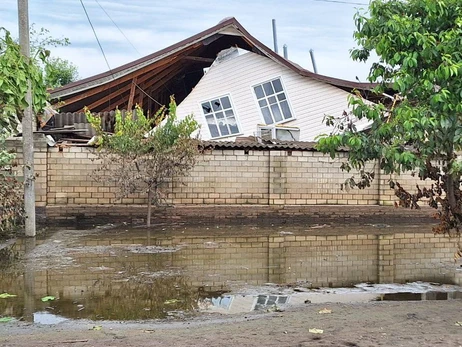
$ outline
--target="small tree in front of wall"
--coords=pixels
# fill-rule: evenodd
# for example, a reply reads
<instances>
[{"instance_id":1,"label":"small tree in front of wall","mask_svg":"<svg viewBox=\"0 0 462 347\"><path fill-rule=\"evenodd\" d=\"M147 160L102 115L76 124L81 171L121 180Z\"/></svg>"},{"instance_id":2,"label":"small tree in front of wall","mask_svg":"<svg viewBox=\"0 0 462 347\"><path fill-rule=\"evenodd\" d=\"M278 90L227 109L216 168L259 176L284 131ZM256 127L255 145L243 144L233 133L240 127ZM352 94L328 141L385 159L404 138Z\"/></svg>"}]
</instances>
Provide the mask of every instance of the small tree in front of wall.
<instances>
[{"instance_id":1,"label":"small tree in front of wall","mask_svg":"<svg viewBox=\"0 0 462 347\"><path fill-rule=\"evenodd\" d=\"M176 103L172 96L168 111L164 106L159 110L153 118L146 117L138 106L134 112L128 112L124 115L118 110L115 115L115 130L114 134L105 133L101 126L101 120L98 115L93 115L87 110L87 118L96 131L99 146L95 152L96 158L100 164L98 168L94 173L94 178L100 182L112 182L113 186L118 188L117 198L121 199L135 193L146 193L148 200L147 226L150 226L152 205L159 206L164 200L169 186L172 180L187 176L195 164L199 150L199 144L198 139L192 137L192 133L198 130L199 126L192 116L188 116L182 120L177 120L176 113Z\"/></svg>"}]
</instances>

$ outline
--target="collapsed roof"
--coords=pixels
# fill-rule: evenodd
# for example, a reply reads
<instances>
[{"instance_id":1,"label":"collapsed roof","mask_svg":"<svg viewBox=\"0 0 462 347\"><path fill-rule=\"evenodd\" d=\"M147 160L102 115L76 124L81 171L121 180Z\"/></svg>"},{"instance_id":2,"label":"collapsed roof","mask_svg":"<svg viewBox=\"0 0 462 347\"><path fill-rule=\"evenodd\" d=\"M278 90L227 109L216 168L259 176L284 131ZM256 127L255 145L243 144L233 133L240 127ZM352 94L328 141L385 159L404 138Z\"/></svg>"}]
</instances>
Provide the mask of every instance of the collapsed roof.
<instances>
[{"instance_id":1,"label":"collapsed roof","mask_svg":"<svg viewBox=\"0 0 462 347\"><path fill-rule=\"evenodd\" d=\"M129 109L136 104L140 105L147 114L152 114L162 105L168 105L170 95L174 95L179 104L191 91L203 76L204 70L212 64L220 51L232 47L237 47L269 58L278 63L291 69L301 75L327 83L350 92L354 89L365 91L371 90L374 84L354 82L325 76L311 72L280 56L248 33L240 23L234 18L229 18L208 29L164 49L109 71L74 82L51 91L51 97L54 102L64 102L60 108L61 112L81 112L86 105L92 112L102 112L117 109Z\"/></svg>"}]
</instances>

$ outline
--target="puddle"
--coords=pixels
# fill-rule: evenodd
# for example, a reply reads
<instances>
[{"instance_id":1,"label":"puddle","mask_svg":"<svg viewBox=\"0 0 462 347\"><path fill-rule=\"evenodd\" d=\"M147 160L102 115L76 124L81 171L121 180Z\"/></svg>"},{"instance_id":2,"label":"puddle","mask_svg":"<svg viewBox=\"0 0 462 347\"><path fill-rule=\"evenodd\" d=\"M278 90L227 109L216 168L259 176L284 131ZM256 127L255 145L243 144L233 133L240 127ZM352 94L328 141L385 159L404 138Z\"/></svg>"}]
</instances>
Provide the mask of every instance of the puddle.
<instances>
[{"instance_id":1,"label":"puddle","mask_svg":"<svg viewBox=\"0 0 462 347\"><path fill-rule=\"evenodd\" d=\"M400 228L398 233L393 233L393 227L366 226L346 231L326 225L321 228L272 228L244 227L239 231L223 227L195 229L183 227L147 232L142 229L99 228L92 230L61 230L41 239L25 239L0 250L0 257L6 260L0 268L0 293L10 293L18 296L0 300L0 317L8 317L43 324L57 324L63 321L77 319L108 320L183 319L194 315L213 312L225 314L258 311L266 312L282 307L312 303L386 301L393 300L453 300L462 298L462 288L454 285L430 283L460 283L462 274L453 260L453 245L450 240L428 234L419 234L419 227ZM389 279L396 282L415 282L411 285L372 284ZM56 300L43 302L42 298L49 295L54 296ZM393 267L386 262L393 249Z\"/></svg>"}]
</instances>

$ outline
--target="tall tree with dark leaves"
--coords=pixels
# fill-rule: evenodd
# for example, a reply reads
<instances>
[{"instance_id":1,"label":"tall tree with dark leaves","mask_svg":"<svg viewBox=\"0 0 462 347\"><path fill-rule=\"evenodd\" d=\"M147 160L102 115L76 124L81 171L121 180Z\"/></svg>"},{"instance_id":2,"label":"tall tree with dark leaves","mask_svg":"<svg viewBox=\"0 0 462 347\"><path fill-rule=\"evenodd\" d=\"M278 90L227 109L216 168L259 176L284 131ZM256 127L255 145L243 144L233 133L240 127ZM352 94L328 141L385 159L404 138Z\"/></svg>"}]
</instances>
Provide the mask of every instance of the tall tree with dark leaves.
<instances>
[{"instance_id":1,"label":"tall tree with dark leaves","mask_svg":"<svg viewBox=\"0 0 462 347\"><path fill-rule=\"evenodd\" d=\"M339 147L346 147L349 151L348 161L342 165L345 170L356 169L365 172L365 164L375 160L386 174L413 172L421 178L432 182L431 188L406 191L398 181L389 181L404 206L418 208L418 202L424 197L431 207L437 208L440 224L433 231L440 233L460 232L462 225L462 203L460 185L462 170L461 150L462 142L462 2L458 0L372 0L367 12L358 12L355 16L356 29L354 36L358 47L351 51L352 59L365 62L375 50L379 61L372 64L368 80L377 83L376 92L381 93L392 88L396 91L395 99L388 105L382 103L372 104L357 96L349 98L353 115L360 119L368 119L371 128L365 132L358 131L350 121L352 115L331 122L335 125L332 134L319 138L318 149L333 156ZM364 187L372 177L366 173L358 182Z\"/></svg>"}]
</instances>

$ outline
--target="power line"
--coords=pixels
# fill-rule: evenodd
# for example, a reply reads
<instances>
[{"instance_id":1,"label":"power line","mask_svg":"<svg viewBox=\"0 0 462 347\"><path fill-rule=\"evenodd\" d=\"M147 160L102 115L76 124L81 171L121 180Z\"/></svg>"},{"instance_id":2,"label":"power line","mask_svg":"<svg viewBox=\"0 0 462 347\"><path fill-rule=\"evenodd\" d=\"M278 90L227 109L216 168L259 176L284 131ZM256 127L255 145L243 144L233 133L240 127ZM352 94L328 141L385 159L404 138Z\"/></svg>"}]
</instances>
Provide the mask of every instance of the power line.
<instances>
[{"instance_id":1,"label":"power line","mask_svg":"<svg viewBox=\"0 0 462 347\"><path fill-rule=\"evenodd\" d=\"M91 21L87 11L83 2L83 0L79 0L83 8L86 15L88 21L93 31L95 37L108 67L112 77L115 78L112 72L112 70L108 62L106 55L97 35L97 34ZM132 82L137 88L149 98L156 103L161 106L165 106L163 105L153 98L146 92L137 84L133 82ZM130 42L117 25L102 7L98 2L97 0L95 0L95 1L108 16L116 27L121 31L125 38ZM136 49L134 46L133 48L140 54ZM117 89L120 89L118 85L117 84Z\"/></svg>"},{"instance_id":2,"label":"power line","mask_svg":"<svg viewBox=\"0 0 462 347\"><path fill-rule=\"evenodd\" d=\"M107 12L98 1L99 0L95 0L95 1L104 12L107 16L117 28L120 32L125 38L136 52L137 52L140 57L141 55L141 54L132 43L120 28Z\"/></svg>"},{"instance_id":3,"label":"power line","mask_svg":"<svg viewBox=\"0 0 462 347\"><path fill-rule=\"evenodd\" d=\"M86 15L88 21L91 27L98 44L105 60L111 74L112 76L112 70L109 64L106 56L102 46L97 35L93 25L91 21L87 11L83 2L83 0L80 0L80 2Z\"/></svg>"}]
</instances>

